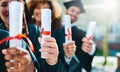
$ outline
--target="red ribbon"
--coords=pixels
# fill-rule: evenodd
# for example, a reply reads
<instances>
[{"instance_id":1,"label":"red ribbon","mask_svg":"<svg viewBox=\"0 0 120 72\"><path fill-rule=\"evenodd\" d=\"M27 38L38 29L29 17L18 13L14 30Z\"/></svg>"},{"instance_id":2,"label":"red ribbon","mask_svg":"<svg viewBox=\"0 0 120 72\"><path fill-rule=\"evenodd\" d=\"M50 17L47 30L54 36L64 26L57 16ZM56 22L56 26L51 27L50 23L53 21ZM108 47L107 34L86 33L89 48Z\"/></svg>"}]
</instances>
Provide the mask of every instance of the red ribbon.
<instances>
[{"instance_id":1,"label":"red ribbon","mask_svg":"<svg viewBox=\"0 0 120 72\"><path fill-rule=\"evenodd\" d=\"M70 40L71 35L70 30L71 29L67 28L68 34L65 34L65 36L69 37L66 39Z\"/></svg>"},{"instance_id":2,"label":"red ribbon","mask_svg":"<svg viewBox=\"0 0 120 72\"><path fill-rule=\"evenodd\" d=\"M34 52L34 48L32 43L28 37L26 35L22 34L19 34L14 37L8 37L1 40L0 39L0 44L1 44L7 41L8 40L17 39L22 40L20 39L25 38L28 42L29 46L32 51L33 52Z\"/></svg>"},{"instance_id":3,"label":"red ribbon","mask_svg":"<svg viewBox=\"0 0 120 72\"><path fill-rule=\"evenodd\" d=\"M42 28L41 31L41 38L43 33L43 35L51 35L51 32L49 31L44 31L44 28Z\"/></svg>"}]
</instances>

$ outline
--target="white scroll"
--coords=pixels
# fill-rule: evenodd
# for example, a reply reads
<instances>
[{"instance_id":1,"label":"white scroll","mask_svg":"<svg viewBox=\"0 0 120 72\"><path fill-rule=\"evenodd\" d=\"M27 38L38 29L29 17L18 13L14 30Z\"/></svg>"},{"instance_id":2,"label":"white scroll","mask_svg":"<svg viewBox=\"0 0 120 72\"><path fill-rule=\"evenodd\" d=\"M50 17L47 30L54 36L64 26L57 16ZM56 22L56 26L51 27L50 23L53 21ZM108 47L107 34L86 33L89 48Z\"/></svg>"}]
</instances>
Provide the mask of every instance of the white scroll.
<instances>
[{"instance_id":1,"label":"white scroll","mask_svg":"<svg viewBox=\"0 0 120 72\"><path fill-rule=\"evenodd\" d=\"M9 25L10 29L9 27L10 31L9 29L10 32L10 36L16 36L17 34L21 34L22 32L22 23L23 11L23 7L22 3L15 1L11 1L11 3L9 3ZM10 47L21 47L21 40L16 39L12 39L11 41L10 39Z\"/></svg>"},{"instance_id":2,"label":"white scroll","mask_svg":"<svg viewBox=\"0 0 120 72\"><path fill-rule=\"evenodd\" d=\"M95 21L91 21L90 20L89 25L87 32L86 37L90 37L88 36L93 35L94 30L96 26L96 22Z\"/></svg>"},{"instance_id":3,"label":"white scroll","mask_svg":"<svg viewBox=\"0 0 120 72\"><path fill-rule=\"evenodd\" d=\"M71 41L72 41L71 30L71 23L70 16L68 15L64 15L64 21L63 21L65 25L65 43L67 43Z\"/></svg>"},{"instance_id":4,"label":"white scroll","mask_svg":"<svg viewBox=\"0 0 120 72\"><path fill-rule=\"evenodd\" d=\"M48 37L51 37L51 10L49 9L42 9L41 14L41 33L42 39L42 43L44 43L44 39ZM42 51L41 56L42 58L46 58L44 57L43 56L44 53Z\"/></svg>"}]
</instances>

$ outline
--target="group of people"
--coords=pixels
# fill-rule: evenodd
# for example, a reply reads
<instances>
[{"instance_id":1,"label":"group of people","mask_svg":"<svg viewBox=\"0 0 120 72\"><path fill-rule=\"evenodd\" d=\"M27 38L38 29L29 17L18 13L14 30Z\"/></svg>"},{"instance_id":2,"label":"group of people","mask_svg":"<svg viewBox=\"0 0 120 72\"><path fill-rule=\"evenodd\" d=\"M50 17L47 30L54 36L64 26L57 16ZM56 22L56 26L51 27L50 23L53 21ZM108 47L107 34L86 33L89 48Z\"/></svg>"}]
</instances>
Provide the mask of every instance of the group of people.
<instances>
[{"instance_id":1,"label":"group of people","mask_svg":"<svg viewBox=\"0 0 120 72\"><path fill-rule=\"evenodd\" d=\"M74 24L77 20L80 14L80 13L84 13L85 11L80 0L73 0L69 2L65 2L64 5L66 9L66 14L70 15L72 27L71 26L72 32L72 41L67 43L65 43L65 29L63 24L62 23L62 12L61 7L57 2L56 0L32 0L27 3L26 2L25 0L16 0L23 3L24 7L23 13L24 12L22 33L27 35L33 44L35 50L33 53L30 49L27 42L23 38L22 43L24 45L22 48L18 47L15 47L9 48L9 41L3 42L5 43L0 44L0 72L82 72L82 69L84 69L88 72L90 72L92 67L91 64L94 56L96 52L96 48L95 44L92 40L93 36L86 37L86 32L80 29ZM0 0L0 41L5 38L9 37L9 3L15 0ZM44 40L44 43L41 44L41 39L40 35L41 29L40 31L41 25L41 10L46 8L49 9L51 9L52 18L51 19L51 37L49 37ZM45 59L41 58L41 52L47 52L44 54ZM11 60L16 60L13 62L11 62Z\"/></svg>"}]
</instances>

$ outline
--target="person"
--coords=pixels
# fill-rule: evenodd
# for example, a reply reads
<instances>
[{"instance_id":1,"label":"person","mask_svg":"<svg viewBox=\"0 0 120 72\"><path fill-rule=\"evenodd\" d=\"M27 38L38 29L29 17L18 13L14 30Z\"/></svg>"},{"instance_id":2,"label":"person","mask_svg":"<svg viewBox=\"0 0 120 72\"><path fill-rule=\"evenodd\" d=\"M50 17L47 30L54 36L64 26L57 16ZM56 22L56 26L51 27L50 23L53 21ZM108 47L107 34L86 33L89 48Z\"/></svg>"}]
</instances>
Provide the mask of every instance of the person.
<instances>
[{"instance_id":1,"label":"person","mask_svg":"<svg viewBox=\"0 0 120 72\"><path fill-rule=\"evenodd\" d=\"M85 12L85 9L84 9L81 1L79 0L71 0L73 1L65 2L63 3L66 9L66 12L64 12L68 15L70 15L71 22L72 26L72 38L75 42L77 48L76 49L75 55L76 55L80 62L77 68L76 67L76 72L81 72L80 67L84 68L87 72L90 72L92 68L91 64L94 56L95 56L96 50L95 43L94 45L93 41L91 41L93 37L93 36L88 37L90 38L84 37L86 36L86 32L76 26L75 23L78 19L80 14Z\"/></svg>"},{"instance_id":2,"label":"person","mask_svg":"<svg viewBox=\"0 0 120 72\"><path fill-rule=\"evenodd\" d=\"M68 58L72 57L70 56L73 55L76 50L75 47L76 49L75 43L76 42L72 41L67 44L63 43L65 42L65 37L64 35L66 34L61 33L62 29L61 17L62 15L60 8L56 0L49 1L49 0L44 0L39 1L32 1L28 2L28 6L29 12L31 16L31 22L37 26L41 27L41 9L46 9L44 8L51 9L52 16L51 27L52 28L51 31L51 36L55 38L58 45L59 51L59 58L58 60L62 61L61 65L60 65L62 69L59 69L58 72L66 72L64 71L69 72L73 72L73 71L79 62L75 57L72 59L72 63L68 66L67 61L66 63L67 58ZM68 52L69 54L69 55L67 54ZM59 7L59 11L58 9Z\"/></svg>"},{"instance_id":3,"label":"person","mask_svg":"<svg viewBox=\"0 0 120 72\"><path fill-rule=\"evenodd\" d=\"M56 42L54 38L47 38L45 41L45 45L44 43L42 47L41 45L41 49L39 48L41 52L48 52L49 54L44 56L46 56L46 59L44 60L39 57L41 56L37 57L35 58L37 58L35 63L35 61L33 61L35 66L36 69L37 67L38 72L43 71L41 72L47 71L45 72L49 71L47 72L51 71L50 72L54 71L55 72L54 70L56 70L53 68L56 68L56 65L58 61L57 62L58 57L57 59L58 55L58 50ZM1 19L0 24L0 29L4 30L9 31L9 18L8 20L9 14L8 15L9 12L8 7L8 3L12 1L10 0L0 0L0 21ZM4 46L4 45L1 44L0 45L1 46L2 45L3 47L4 48L0 47L1 50L0 52L2 56L1 55L2 59L1 57L0 62L1 60L0 64L1 62L0 67L1 67L0 70L3 70L1 69L5 70L7 68L3 65L5 64L4 56L4 55L8 56L7 55L3 50L3 54L1 53L2 49L7 48L8 51L12 49L13 48L9 49L8 48L8 44ZM51 52L49 49L49 51L42 48L47 47L51 49ZM36 63L39 59L43 62L41 63ZM33 55L36 53L37 53L39 52L35 50L34 54ZM53 44L52 48L51 45L49 44L53 43ZM35 31L35 29L33 26L34 30L32 31ZM19 58L21 57L17 58L19 62ZM0 37L2 36L1 34ZM31 33L30 31L29 33ZM29 55L28 53L27 55ZM3 60L4 62L2 62ZM23 67L25 67L24 65ZM2 68L3 67L5 68Z\"/></svg>"}]
</instances>

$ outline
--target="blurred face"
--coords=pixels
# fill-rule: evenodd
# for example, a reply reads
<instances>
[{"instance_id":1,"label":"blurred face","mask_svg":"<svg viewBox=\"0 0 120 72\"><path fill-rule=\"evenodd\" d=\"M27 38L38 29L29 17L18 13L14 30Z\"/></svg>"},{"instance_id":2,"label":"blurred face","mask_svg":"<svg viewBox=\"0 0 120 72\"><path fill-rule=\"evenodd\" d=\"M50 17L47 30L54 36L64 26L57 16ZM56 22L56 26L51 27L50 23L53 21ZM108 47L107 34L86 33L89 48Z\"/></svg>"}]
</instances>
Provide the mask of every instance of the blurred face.
<instances>
[{"instance_id":1,"label":"blurred face","mask_svg":"<svg viewBox=\"0 0 120 72\"><path fill-rule=\"evenodd\" d=\"M9 12L8 5L10 1L15 1L13 0L0 0L0 18L7 24L9 24ZM22 0L17 0L20 1Z\"/></svg>"},{"instance_id":2,"label":"blurred face","mask_svg":"<svg viewBox=\"0 0 120 72\"><path fill-rule=\"evenodd\" d=\"M45 8L49 9L50 8L48 4L46 3L44 4L39 4L34 10L33 15L35 19L36 22L40 22L41 20L41 10L43 9L47 9Z\"/></svg>"},{"instance_id":3,"label":"blurred face","mask_svg":"<svg viewBox=\"0 0 120 72\"><path fill-rule=\"evenodd\" d=\"M0 0L0 16L3 21L7 24L8 24L9 20L8 22L9 16L8 18L9 14L8 7L8 2L9 4L10 0Z\"/></svg>"},{"instance_id":4,"label":"blurred face","mask_svg":"<svg viewBox=\"0 0 120 72\"><path fill-rule=\"evenodd\" d=\"M70 6L66 12L69 16L70 14L71 21L72 23L76 21L77 21L78 18L80 14L80 9L79 8L75 6L71 6L71 8Z\"/></svg>"}]
</instances>

